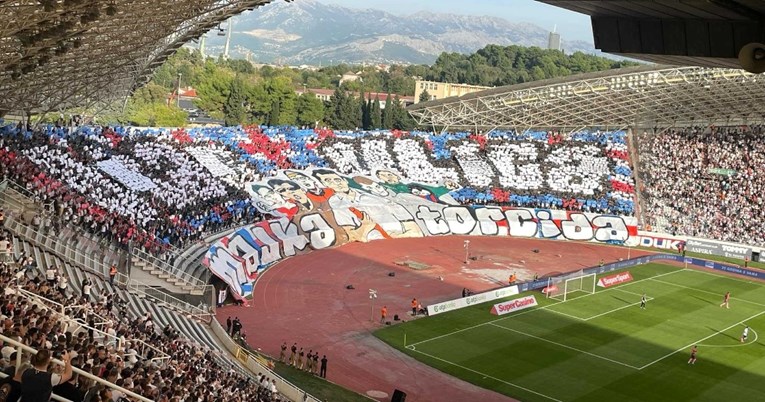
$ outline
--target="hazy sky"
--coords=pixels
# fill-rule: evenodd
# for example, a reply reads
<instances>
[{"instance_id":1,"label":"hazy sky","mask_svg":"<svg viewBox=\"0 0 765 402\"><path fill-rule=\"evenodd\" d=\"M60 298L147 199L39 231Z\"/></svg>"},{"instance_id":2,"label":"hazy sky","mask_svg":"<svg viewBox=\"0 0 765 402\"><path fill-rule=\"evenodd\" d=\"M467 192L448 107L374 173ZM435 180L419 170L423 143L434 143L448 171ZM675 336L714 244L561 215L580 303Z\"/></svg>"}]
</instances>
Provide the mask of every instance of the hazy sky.
<instances>
[{"instance_id":1,"label":"hazy sky","mask_svg":"<svg viewBox=\"0 0 765 402\"><path fill-rule=\"evenodd\" d=\"M411 14L423 10L427 11L467 15L484 15L500 17L513 22L530 22L550 30L556 25L564 40L582 40L592 43L592 33L589 17L532 0L317 0L321 2L341 5L347 7L380 9L395 14Z\"/></svg>"}]
</instances>

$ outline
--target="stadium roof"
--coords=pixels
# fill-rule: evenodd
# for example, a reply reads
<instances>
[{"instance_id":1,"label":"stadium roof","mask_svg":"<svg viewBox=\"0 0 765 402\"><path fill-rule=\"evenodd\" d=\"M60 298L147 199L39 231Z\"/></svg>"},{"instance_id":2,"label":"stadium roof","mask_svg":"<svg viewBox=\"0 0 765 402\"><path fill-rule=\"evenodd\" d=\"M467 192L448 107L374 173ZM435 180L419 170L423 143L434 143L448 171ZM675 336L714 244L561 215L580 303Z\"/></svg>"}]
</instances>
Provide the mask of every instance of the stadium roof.
<instances>
[{"instance_id":1,"label":"stadium roof","mask_svg":"<svg viewBox=\"0 0 765 402\"><path fill-rule=\"evenodd\" d=\"M155 69L184 44L200 36L232 16L268 3L272 0L0 0L0 13L4 21L0 28L0 117L6 111L49 111L74 106L83 106L102 101L123 99L135 89L146 83Z\"/></svg>"},{"instance_id":2,"label":"stadium roof","mask_svg":"<svg viewBox=\"0 0 765 402\"><path fill-rule=\"evenodd\" d=\"M542 2L591 16L595 47L605 52L641 59L661 64L674 65L739 68L738 52L748 43L765 43L765 2L761 0L593 0L537 0Z\"/></svg>"},{"instance_id":3,"label":"stadium roof","mask_svg":"<svg viewBox=\"0 0 765 402\"><path fill-rule=\"evenodd\" d=\"M493 88L459 97L453 97L415 104L407 109L420 124L450 129L539 128L571 128L602 127L621 128L633 126L650 127L682 126L716 124L744 124L761 123L765 118L765 76L757 76L740 70L691 67L677 68L673 67L639 66Z\"/></svg>"}]
</instances>

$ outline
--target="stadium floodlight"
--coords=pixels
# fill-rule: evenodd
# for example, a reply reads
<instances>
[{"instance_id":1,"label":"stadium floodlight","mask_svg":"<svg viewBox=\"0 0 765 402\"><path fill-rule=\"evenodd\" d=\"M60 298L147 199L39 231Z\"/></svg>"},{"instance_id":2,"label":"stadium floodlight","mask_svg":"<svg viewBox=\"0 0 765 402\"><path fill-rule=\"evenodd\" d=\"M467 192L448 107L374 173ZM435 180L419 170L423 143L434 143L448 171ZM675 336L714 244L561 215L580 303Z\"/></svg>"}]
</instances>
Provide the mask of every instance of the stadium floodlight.
<instances>
[{"instance_id":1,"label":"stadium floodlight","mask_svg":"<svg viewBox=\"0 0 765 402\"><path fill-rule=\"evenodd\" d=\"M587 294L594 294L596 285L596 274L584 274L582 270L574 273L563 276L556 277L548 279L548 284L546 288L546 296L557 300L566 301L568 298L568 294L575 292L583 292Z\"/></svg>"}]
</instances>

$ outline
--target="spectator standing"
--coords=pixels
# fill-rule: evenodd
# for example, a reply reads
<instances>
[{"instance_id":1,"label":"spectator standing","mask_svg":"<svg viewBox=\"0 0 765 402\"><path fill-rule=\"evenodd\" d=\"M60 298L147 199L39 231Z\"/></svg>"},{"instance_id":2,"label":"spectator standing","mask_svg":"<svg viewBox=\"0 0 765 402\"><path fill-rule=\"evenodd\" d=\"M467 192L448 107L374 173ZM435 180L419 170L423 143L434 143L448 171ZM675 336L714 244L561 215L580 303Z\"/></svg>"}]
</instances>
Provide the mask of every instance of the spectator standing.
<instances>
[{"instance_id":1,"label":"spectator standing","mask_svg":"<svg viewBox=\"0 0 765 402\"><path fill-rule=\"evenodd\" d=\"M114 285L114 280L117 274L117 269L116 265L113 264L110 268L109 273L109 277L110 283L113 287Z\"/></svg>"},{"instance_id":2,"label":"spectator standing","mask_svg":"<svg viewBox=\"0 0 765 402\"><path fill-rule=\"evenodd\" d=\"M381 309L381 317L380 322L383 323L384 323L387 317L387 306L383 306Z\"/></svg>"},{"instance_id":3,"label":"spectator standing","mask_svg":"<svg viewBox=\"0 0 765 402\"><path fill-rule=\"evenodd\" d=\"M291 352L289 360L289 364L292 366L296 365L295 364L296 357L297 351L297 344L295 343L294 342L291 348Z\"/></svg>"},{"instance_id":4,"label":"spectator standing","mask_svg":"<svg viewBox=\"0 0 765 402\"><path fill-rule=\"evenodd\" d=\"M313 374L318 374L319 368L319 355L318 351L315 351L313 357Z\"/></svg>"},{"instance_id":5,"label":"spectator standing","mask_svg":"<svg viewBox=\"0 0 765 402\"><path fill-rule=\"evenodd\" d=\"M46 271L46 280L47 280L50 287L55 287L57 272L55 268L51 266L49 266Z\"/></svg>"},{"instance_id":6,"label":"spectator standing","mask_svg":"<svg viewBox=\"0 0 765 402\"><path fill-rule=\"evenodd\" d=\"M418 303L416 298L413 298L411 302L412 316L416 316L417 314L417 309Z\"/></svg>"},{"instance_id":7,"label":"spectator standing","mask_svg":"<svg viewBox=\"0 0 765 402\"><path fill-rule=\"evenodd\" d=\"M60 275L58 281L58 289L62 296L66 297L66 293L68 286L68 280L66 276Z\"/></svg>"},{"instance_id":8,"label":"spectator standing","mask_svg":"<svg viewBox=\"0 0 765 402\"><path fill-rule=\"evenodd\" d=\"M21 383L22 393L22 400L26 402L46 402L50 400L53 388L55 386L69 381L72 376L72 366L70 357L68 352L64 352L61 359L66 365L62 374L51 373L47 371L51 359L51 355L49 349L40 349L31 359L32 368L27 369L22 375Z\"/></svg>"},{"instance_id":9,"label":"spectator standing","mask_svg":"<svg viewBox=\"0 0 765 402\"><path fill-rule=\"evenodd\" d=\"M87 291L88 290L86 293L86 286L90 284L90 282L89 278L85 277L82 282L81 287L81 292L83 296L85 296L90 293L89 292L90 289L88 287Z\"/></svg>"},{"instance_id":10,"label":"spectator standing","mask_svg":"<svg viewBox=\"0 0 765 402\"><path fill-rule=\"evenodd\" d=\"M81 390L76 386L78 378L78 374L73 374L71 378L67 381L55 386L52 391L57 395L73 402L82 402L84 396Z\"/></svg>"},{"instance_id":11,"label":"spectator standing","mask_svg":"<svg viewBox=\"0 0 765 402\"><path fill-rule=\"evenodd\" d=\"M234 336L239 335L242 327L242 325L238 317L235 317L232 324L232 336Z\"/></svg>"},{"instance_id":12,"label":"spectator standing","mask_svg":"<svg viewBox=\"0 0 765 402\"><path fill-rule=\"evenodd\" d=\"M320 375L320 377L325 378L326 378L327 364L327 360L328 362L326 355L324 355L321 360Z\"/></svg>"},{"instance_id":13,"label":"spectator standing","mask_svg":"<svg viewBox=\"0 0 765 402\"><path fill-rule=\"evenodd\" d=\"M232 335L232 331L231 333L232 327L232 321L230 316L229 316L226 321L226 331L228 335Z\"/></svg>"},{"instance_id":14,"label":"spectator standing","mask_svg":"<svg viewBox=\"0 0 765 402\"><path fill-rule=\"evenodd\" d=\"M281 347L280 352L279 361L283 363L285 363L287 345L286 341L284 341Z\"/></svg>"},{"instance_id":15,"label":"spectator standing","mask_svg":"<svg viewBox=\"0 0 765 402\"><path fill-rule=\"evenodd\" d=\"M311 372L313 371L312 366L313 356L313 352L314 351L310 350L309 351L306 358L306 365L305 367L306 371Z\"/></svg>"}]
</instances>

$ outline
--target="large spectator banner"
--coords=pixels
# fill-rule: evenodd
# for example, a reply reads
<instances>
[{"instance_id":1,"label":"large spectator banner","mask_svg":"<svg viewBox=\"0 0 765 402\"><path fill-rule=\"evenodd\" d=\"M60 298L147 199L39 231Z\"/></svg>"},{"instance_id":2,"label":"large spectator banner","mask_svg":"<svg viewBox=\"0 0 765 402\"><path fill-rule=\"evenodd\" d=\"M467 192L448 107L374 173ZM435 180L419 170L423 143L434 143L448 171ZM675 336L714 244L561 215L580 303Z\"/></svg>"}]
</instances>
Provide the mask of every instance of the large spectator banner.
<instances>
[{"instance_id":1,"label":"large spectator banner","mask_svg":"<svg viewBox=\"0 0 765 402\"><path fill-rule=\"evenodd\" d=\"M474 235L576 240L631 245L638 245L636 218L547 209L459 205L450 194L456 187L451 181L441 184L405 182L397 171L377 168L370 176L344 176L331 169L316 168L308 170L285 170L261 181L246 184L254 203L260 211L275 218L241 228L217 241L207 252L203 263L217 276L227 283L235 297L248 296L250 285L266 267L285 258L309 251L339 246L351 242L364 242L391 238L448 235Z\"/></svg>"}]
</instances>

